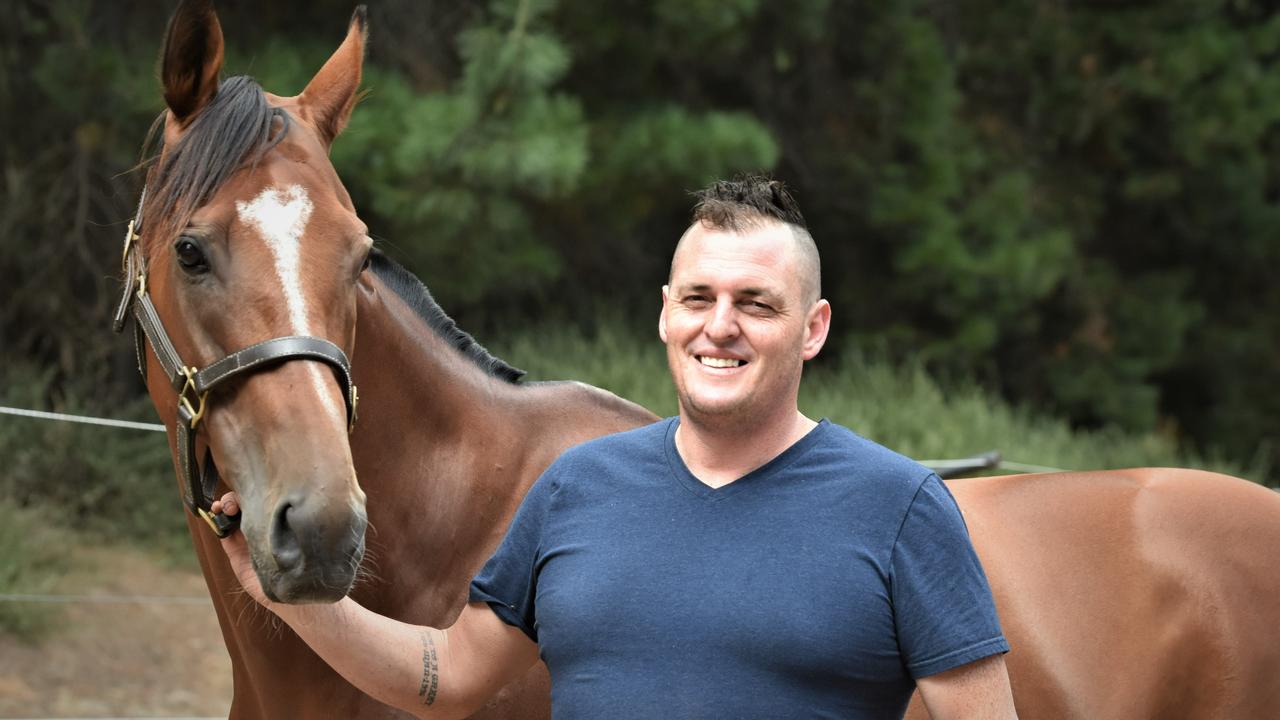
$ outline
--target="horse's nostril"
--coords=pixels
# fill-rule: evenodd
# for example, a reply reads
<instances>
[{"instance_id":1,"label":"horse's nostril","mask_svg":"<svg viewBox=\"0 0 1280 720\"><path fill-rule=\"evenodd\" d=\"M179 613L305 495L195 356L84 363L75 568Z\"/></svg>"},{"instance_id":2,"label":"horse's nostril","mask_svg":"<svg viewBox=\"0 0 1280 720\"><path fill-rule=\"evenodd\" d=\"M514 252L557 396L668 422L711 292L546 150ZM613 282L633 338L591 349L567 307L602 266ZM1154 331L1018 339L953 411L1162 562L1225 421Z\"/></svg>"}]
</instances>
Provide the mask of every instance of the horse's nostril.
<instances>
[{"instance_id":1,"label":"horse's nostril","mask_svg":"<svg viewBox=\"0 0 1280 720\"><path fill-rule=\"evenodd\" d=\"M279 505L274 515L271 530L271 542L272 552L279 570L286 571L297 565L302 557L301 546L296 531L291 525L289 516L294 507L291 503L285 502Z\"/></svg>"}]
</instances>

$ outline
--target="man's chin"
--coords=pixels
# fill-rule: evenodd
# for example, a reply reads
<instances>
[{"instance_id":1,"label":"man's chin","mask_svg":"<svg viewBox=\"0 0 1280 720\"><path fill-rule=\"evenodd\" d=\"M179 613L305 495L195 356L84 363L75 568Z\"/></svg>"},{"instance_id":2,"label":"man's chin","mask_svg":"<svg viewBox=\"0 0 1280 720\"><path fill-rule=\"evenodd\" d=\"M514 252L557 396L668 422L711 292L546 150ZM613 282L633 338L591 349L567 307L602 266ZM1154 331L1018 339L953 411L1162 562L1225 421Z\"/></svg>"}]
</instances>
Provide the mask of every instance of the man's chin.
<instances>
[{"instance_id":1,"label":"man's chin","mask_svg":"<svg viewBox=\"0 0 1280 720\"><path fill-rule=\"evenodd\" d=\"M745 398L722 398L694 397L684 398L681 404L682 414L692 422L705 425L719 425L729 423L739 423L744 421L750 413Z\"/></svg>"}]
</instances>

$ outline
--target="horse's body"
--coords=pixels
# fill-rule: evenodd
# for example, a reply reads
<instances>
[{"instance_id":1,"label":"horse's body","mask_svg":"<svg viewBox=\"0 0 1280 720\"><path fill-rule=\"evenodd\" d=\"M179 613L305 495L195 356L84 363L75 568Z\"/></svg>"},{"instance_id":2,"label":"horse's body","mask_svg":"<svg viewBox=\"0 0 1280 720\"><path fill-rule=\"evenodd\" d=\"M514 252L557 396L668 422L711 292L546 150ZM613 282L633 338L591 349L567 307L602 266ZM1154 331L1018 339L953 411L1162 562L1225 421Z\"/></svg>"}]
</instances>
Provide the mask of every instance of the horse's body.
<instances>
[{"instance_id":1,"label":"horse's body","mask_svg":"<svg viewBox=\"0 0 1280 720\"><path fill-rule=\"evenodd\" d=\"M1011 651L1005 658L1021 718L1127 719L1132 718L1280 718L1280 563L1280 494L1239 479L1199 471L1168 469L1131 470L967 479L948 482L963 512L974 543L990 581Z\"/></svg>"},{"instance_id":2,"label":"horse's body","mask_svg":"<svg viewBox=\"0 0 1280 720\"><path fill-rule=\"evenodd\" d=\"M349 437L341 409L345 397L324 365L294 357L236 378L210 397L207 417L195 430L242 501L243 528L263 590L278 600L328 602L347 592L378 613L409 622L447 628L465 605L468 582L496 545L527 488L561 451L577 442L653 420L647 410L578 383L522 385L443 317L424 290L380 258L362 271L369 240L325 153L355 104L363 49L364 17L358 13L342 46L298 98L276 98L241 82L219 100L222 34L207 2L184 3L171 22L162 67L167 105L161 161L151 173L142 218L142 294L148 294L179 355L200 367L229 352L272 337L318 337L351 357L362 417ZM1142 470L951 481L992 586L1011 651L1006 662L1022 718L1280 718L1280 566L1271 560L1280 546L1280 496L1243 481L1190 471ZM217 540L200 520L188 521L232 661L235 684L232 718L376 718L402 715L348 685L286 628L242 594ZM547 718L549 713L547 670L540 664L522 680L502 690L476 718ZM148 386L160 417L173 429L177 402L154 352L147 352ZM236 129L261 127L260 138ZM362 561L365 575L351 584Z\"/></svg>"}]
</instances>

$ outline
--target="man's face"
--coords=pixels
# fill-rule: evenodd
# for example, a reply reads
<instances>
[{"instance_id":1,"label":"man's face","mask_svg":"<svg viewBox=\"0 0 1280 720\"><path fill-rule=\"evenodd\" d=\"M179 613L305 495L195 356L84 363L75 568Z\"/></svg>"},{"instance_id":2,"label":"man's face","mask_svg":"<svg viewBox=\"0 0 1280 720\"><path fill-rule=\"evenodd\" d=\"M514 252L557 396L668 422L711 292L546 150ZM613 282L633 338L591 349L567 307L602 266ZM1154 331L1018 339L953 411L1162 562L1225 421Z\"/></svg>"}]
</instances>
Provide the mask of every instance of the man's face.
<instances>
[{"instance_id":1,"label":"man's face","mask_svg":"<svg viewBox=\"0 0 1280 720\"><path fill-rule=\"evenodd\" d=\"M799 257L790 228L778 222L739 234L695 225L686 233L673 262L670 284L663 287L663 308L659 326L683 414L696 421L766 422L794 412L803 362L815 356L825 340L831 312L826 301L812 302L806 295L808 286L799 274Z\"/></svg>"}]
</instances>

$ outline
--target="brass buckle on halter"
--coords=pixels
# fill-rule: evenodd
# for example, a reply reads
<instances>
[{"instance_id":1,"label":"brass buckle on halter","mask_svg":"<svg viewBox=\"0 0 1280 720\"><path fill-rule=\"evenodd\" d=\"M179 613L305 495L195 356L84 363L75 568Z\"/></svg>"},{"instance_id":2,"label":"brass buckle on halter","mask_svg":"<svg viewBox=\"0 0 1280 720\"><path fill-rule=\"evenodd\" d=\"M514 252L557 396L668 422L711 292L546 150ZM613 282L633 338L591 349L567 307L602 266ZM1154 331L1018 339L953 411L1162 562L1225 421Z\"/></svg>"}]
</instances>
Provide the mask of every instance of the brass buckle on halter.
<instances>
[{"instance_id":1,"label":"brass buckle on halter","mask_svg":"<svg viewBox=\"0 0 1280 720\"><path fill-rule=\"evenodd\" d=\"M141 299L146 296L146 275L145 271L140 271L137 278L138 284L137 297Z\"/></svg>"},{"instance_id":2,"label":"brass buckle on halter","mask_svg":"<svg viewBox=\"0 0 1280 720\"><path fill-rule=\"evenodd\" d=\"M198 395L198 409L193 406L191 400L187 394L189 390L194 393L196 388L195 377L197 371L195 367L184 367L180 370L186 378L186 383L179 392L178 399L191 417L189 424L190 429L194 430L206 412L206 403L209 391L202 393Z\"/></svg>"},{"instance_id":3,"label":"brass buckle on halter","mask_svg":"<svg viewBox=\"0 0 1280 720\"><path fill-rule=\"evenodd\" d=\"M358 416L357 411L359 397L357 387L353 382L351 385L351 416L348 425L348 433L352 433Z\"/></svg>"},{"instance_id":4,"label":"brass buckle on halter","mask_svg":"<svg viewBox=\"0 0 1280 720\"><path fill-rule=\"evenodd\" d=\"M129 254L134 242L141 238L135 231L135 223L136 219L131 219L128 224L122 256L122 266L127 272L128 266L128 260Z\"/></svg>"},{"instance_id":5,"label":"brass buckle on halter","mask_svg":"<svg viewBox=\"0 0 1280 720\"><path fill-rule=\"evenodd\" d=\"M214 520L214 516L202 508L196 508L199 516L209 525L216 537L221 538L225 537L228 533L221 529Z\"/></svg>"}]
</instances>

